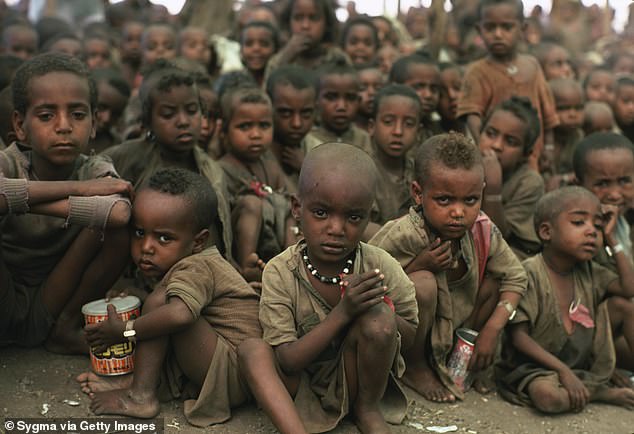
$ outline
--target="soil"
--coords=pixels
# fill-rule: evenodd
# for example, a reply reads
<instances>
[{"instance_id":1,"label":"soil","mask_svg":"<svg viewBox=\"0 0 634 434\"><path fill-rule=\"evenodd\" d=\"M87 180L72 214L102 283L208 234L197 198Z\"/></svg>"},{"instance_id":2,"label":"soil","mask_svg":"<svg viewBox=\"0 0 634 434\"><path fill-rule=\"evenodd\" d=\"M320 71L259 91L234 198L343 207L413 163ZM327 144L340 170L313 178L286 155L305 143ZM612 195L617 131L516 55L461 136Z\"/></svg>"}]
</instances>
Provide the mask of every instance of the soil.
<instances>
[{"instance_id":1,"label":"soil","mask_svg":"<svg viewBox=\"0 0 634 434\"><path fill-rule=\"evenodd\" d=\"M468 393L465 401L458 404L436 404L427 401L415 393L407 390L412 404L403 425L393 427L394 433L417 433L430 432L425 427L456 425L458 433L507 433L511 434L572 433L634 433L634 412L621 408L599 404L590 404L582 413L559 416L542 416L531 409L520 407L507 403L494 393L484 396L472 391ZM0 416L5 417L87 418L92 416L88 406L89 398L81 392L74 379L76 375L90 369L89 359L81 356L62 356L49 353L43 349L2 348L0 352ZM202 433L206 432L236 434L261 433L276 433L275 429L264 414L253 404L237 409L229 422L204 429L192 427L186 421L182 413L182 403L174 401L163 405L160 417L164 418L165 433ZM351 422L347 421L332 432L342 434L358 432ZM49 412L41 416L45 403ZM4 422L0 427L0 433L5 433ZM63 400L79 405L72 406Z\"/></svg>"}]
</instances>

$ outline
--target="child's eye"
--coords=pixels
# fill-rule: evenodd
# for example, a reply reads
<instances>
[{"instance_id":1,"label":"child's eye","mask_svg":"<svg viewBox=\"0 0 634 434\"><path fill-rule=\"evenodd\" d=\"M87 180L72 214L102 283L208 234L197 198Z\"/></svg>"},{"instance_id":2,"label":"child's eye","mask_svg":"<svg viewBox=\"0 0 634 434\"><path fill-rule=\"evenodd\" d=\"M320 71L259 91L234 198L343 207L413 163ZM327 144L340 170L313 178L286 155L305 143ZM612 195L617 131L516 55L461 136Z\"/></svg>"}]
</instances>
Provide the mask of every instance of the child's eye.
<instances>
[{"instance_id":1,"label":"child's eye","mask_svg":"<svg viewBox=\"0 0 634 434\"><path fill-rule=\"evenodd\" d=\"M158 240L159 238L159 242L164 244L169 242L170 240L171 242L171 237L170 237L166 235L159 235Z\"/></svg>"},{"instance_id":2,"label":"child's eye","mask_svg":"<svg viewBox=\"0 0 634 434\"><path fill-rule=\"evenodd\" d=\"M475 196L471 197L467 197L465 200L465 204L469 205L470 206L477 204L479 200L479 197Z\"/></svg>"},{"instance_id":3,"label":"child's eye","mask_svg":"<svg viewBox=\"0 0 634 434\"><path fill-rule=\"evenodd\" d=\"M268 129L272 128L272 124L269 122L260 122L259 125L260 128L264 130L268 130Z\"/></svg>"},{"instance_id":4,"label":"child's eye","mask_svg":"<svg viewBox=\"0 0 634 434\"><path fill-rule=\"evenodd\" d=\"M197 104L191 104L186 107L186 112L187 110L188 114L194 114L198 113L199 109L199 105Z\"/></svg>"},{"instance_id":5,"label":"child's eye","mask_svg":"<svg viewBox=\"0 0 634 434\"><path fill-rule=\"evenodd\" d=\"M318 218L325 218L327 215L326 211L322 209L317 209L313 210L313 215Z\"/></svg>"},{"instance_id":6,"label":"child's eye","mask_svg":"<svg viewBox=\"0 0 634 434\"><path fill-rule=\"evenodd\" d=\"M619 178L619 184L622 185L627 185L632 183L632 178L630 177L622 177L624 178Z\"/></svg>"},{"instance_id":7,"label":"child's eye","mask_svg":"<svg viewBox=\"0 0 634 434\"><path fill-rule=\"evenodd\" d=\"M242 131L247 131L252 128L252 123L248 122L244 123L242 123L237 125L237 128Z\"/></svg>"},{"instance_id":8,"label":"child's eye","mask_svg":"<svg viewBox=\"0 0 634 434\"><path fill-rule=\"evenodd\" d=\"M575 220L571 221L572 224L576 226L580 226L584 225L585 222L582 220Z\"/></svg>"},{"instance_id":9,"label":"child's eye","mask_svg":"<svg viewBox=\"0 0 634 434\"><path fill-rule=\"evenodd\" d=\"M436 197L435 200L438 204L442 205L446 205L449 204L450 200L448 196L439 196L441 197Z\"/></svg>"},{"instance_id":10,"label":"child's eye","mask_svg":"<svg viewBox=\"0 0 634 434\"><path fill-rule=\"evenodd\" d=\"M323 96L324 99L328 101L333 101L337 100L338 96L336 93L332 93L328 92L330 93L325 93Z\"/></svg>"},{"instance_id":11,"label":"child's eye","mask_svg":"<svg viewBox=\"0 0 634 434\"><path fill-rule=\"evenodd\" d=\"M305 109L301 111L301 114L302 118L306 119L310 119L313 115L314 113L314 109L310 108L312 109Z\"/></svg>"},{"instance_id":12,"label":"child's eye","mask_svg":"<svg viewBox=\"0 0 634 434\"><path fill-rule=\"evenodd\" d=\"M602 188L606 188L609 184L610 183L606 180L598 180L594 185L595 187Z\"/></svg>"},{"instance_id":13,"label":"child's eye","mask_svg":"<svg viewBox=\"0 0 634 434\"><path fill-rule=\"evenodd\" d=\"M87 113L82 111L77 111L72 113L72 117L77 120L82 120L86 118L87 117Z\"/></svg>"},{"instance_id":14,"label":"child's eye","mask_svg":"<svg viewBox=\"0 0 634 434\"><path fill-rule=\"evenodd\" d=\"M49 121L53 118L53 114L49 113L41 113L37 115L37 116L39 120L45 122Z\"/></svg>"},{"instance_id":15,"label":"child's eye","mask_svg":"<svg viewBox=\"0 0 634 434\"><path fill-rule=\"evenodd\" d=\"M142 238L144 235L144 231L142 229L138 229L138 228L134 230L134 237L137 238Z\"/></svg>"}]
</instances>

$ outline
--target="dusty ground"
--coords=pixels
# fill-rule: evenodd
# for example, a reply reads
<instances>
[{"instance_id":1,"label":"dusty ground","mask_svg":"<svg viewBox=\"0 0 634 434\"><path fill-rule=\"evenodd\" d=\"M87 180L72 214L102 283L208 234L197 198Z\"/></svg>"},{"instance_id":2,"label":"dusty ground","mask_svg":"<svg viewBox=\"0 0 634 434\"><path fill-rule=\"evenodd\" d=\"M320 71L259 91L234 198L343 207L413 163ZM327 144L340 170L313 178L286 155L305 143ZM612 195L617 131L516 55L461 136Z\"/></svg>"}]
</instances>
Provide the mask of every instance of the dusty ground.
<instances>
[{"instance_id":1,"label":"dusty ground","mask_svg":"<svg viewBox=\"0 0 634 434\"><path fill-rule=\"evenodd\" d=\"M456 425L459 433L525 433L529 434L546 433L634 433L634 412L619 408L597 404L592 404L580 414L555 417L541 417L532 410L510 405L494 394L483 397L474 392L469 393L465 402L455 405L444 405L429 403L413 392L409 394L413 404L403 425L394 428L394 433L427 433L425 427L433 425L445 426ZM48 404L49 410L45 417L90 417L87 397L81 393L74 380L77 374L89 369L89 359L82 357L56 356L40 349L0 349L0 419L7 417L39 417L44 404ZM203 430L189 426L182 415L182 404L177 401L163 405L161 416L165 419L166 433L201 433L206 432L236 434L259 433L274 433L275 430L265 416L253 405L238 409L228 423ZM333 432L341 434L358 432L349 421ZM69 406L63 400L78 401L78 406ZM4 424L0 422L0 433L4 434Z\"/></svg>"}]
</instances>

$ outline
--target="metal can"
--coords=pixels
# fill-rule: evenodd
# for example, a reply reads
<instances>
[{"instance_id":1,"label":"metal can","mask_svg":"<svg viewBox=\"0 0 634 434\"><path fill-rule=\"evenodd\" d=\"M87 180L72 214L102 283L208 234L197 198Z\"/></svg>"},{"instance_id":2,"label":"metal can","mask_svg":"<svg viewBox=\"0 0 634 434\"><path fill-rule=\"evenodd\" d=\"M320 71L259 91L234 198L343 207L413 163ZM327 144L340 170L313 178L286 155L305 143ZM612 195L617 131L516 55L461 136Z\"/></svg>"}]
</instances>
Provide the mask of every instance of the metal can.
<instances>
[{"instance_id":1,"label":"metal can","mask_svg":"<svg viewBox=\"0 0 634 434\"><path fill-rule=\"evenodd\" d=\"M477 331L465 328L460 328L456 330L456 342L448 363L447 365L449 374L453 381L463 392L468 390L471 385L472 381L468 367L470 359L472 355L476 339L478 335Z\"/></svg>"}]
</instances>

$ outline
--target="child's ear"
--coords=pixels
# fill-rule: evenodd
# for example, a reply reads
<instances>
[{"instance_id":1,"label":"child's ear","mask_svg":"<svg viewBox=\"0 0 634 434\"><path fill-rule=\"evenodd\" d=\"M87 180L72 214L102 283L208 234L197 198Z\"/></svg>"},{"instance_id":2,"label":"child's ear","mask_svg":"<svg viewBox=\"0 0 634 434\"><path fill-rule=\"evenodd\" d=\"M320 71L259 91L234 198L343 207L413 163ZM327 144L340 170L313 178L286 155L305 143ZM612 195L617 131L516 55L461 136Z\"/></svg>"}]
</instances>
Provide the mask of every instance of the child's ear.
<instances>
[{"instance_id":1,"label":"child's ear","mask_svg":"<svg viewBox=\"0 0 634 434\"><path fill-rule=\"evenodd\" d=\"M14 131L17 138L20 142L27 142L27 135L23 128L24 116L16 110L14 110L12 116L12 122Z\"/></svg>"},{"instance_id":2,"label":"child's ear","mask_svg":"<svg viewBox=\"0 0 634 434\"><path fill-rule=\"evenodd\" d=\"M368 132L371 138L372 136L373 138L375 126L375 122L374 118L370 118L368 121Z\"/></svg>"},{"instance_id":3,"label":"child's ear","mask_svg":"<svg viewBox=\"0 0 634 434\"><path fill-rule=\"evenodd\" d=\"M537 232L538 238L544 243L551 240L552 234L552 226L550 222L542 222L538 227Z\"/></svg>"},{"instance_id":4,"label":"child's ear","mask_svg":"<svg viewBox=\"0 0 634 434\"><path fill-rule=\"evenodd\" d=\"M422 186L417 182L419 181L413 181L410 188L411 193L412 197L417 205L422 205L422 199L423 191Z\"/></svg>"},{"instance_id":5,"label":"child's ear","mask_svg":"<svg viewBox=\"0 0 634 434\"><path fill-rule=\"evenodd\" d=\"M291 214L294 220L298 222L299 222L301 214L301 202L296 194L291 195Z\"/></svg>"},{"instance_id":6,"label":"child's ear","mask_svg":"<svg viewBox=\"0 0 634 434\"><path fill-rule=\"evenodd\" d=\"M199 253L205 249L207 241L210 235L209 229L203 229L194 236L194 245L192 250L192 254Z\"/></svg>"}]
</instances>

